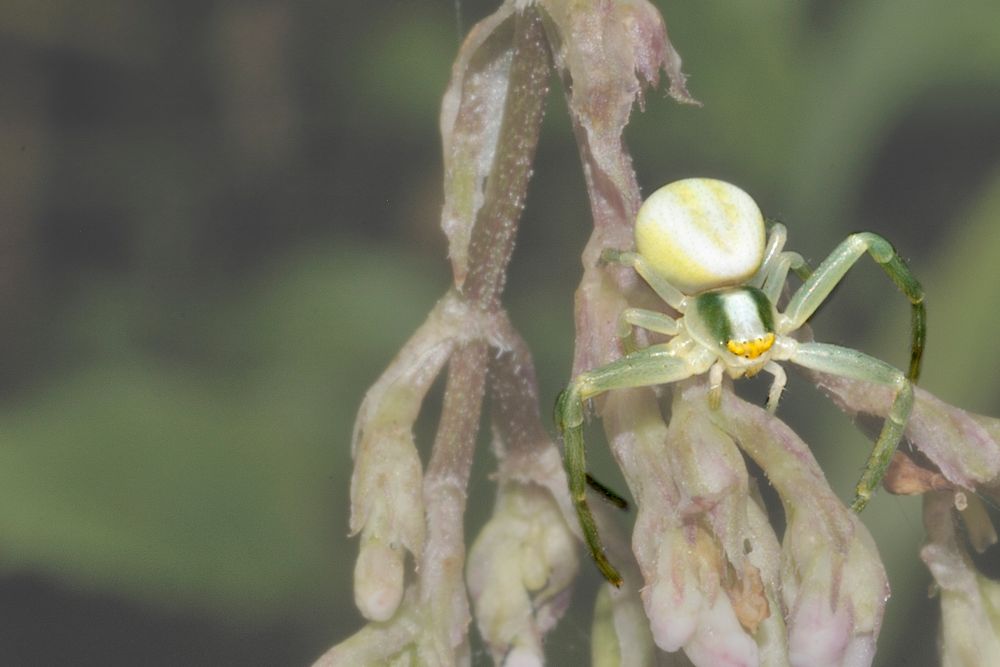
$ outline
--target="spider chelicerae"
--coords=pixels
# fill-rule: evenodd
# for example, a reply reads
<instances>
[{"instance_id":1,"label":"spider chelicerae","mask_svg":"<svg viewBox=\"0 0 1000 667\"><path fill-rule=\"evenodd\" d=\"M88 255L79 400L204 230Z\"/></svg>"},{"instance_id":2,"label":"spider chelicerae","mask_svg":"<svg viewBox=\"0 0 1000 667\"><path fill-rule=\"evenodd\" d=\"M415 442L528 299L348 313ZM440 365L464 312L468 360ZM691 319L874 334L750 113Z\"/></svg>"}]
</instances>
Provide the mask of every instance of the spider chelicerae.
<instances>
[{"instance_id":1,"label":"spider chelicerae","mask_svg":"<svg viewBox=\"0 0 1000 667\"><path fill-rule=\"evenodd\" d=\"M860 512L878 487L902 435L913 404L913 384L918 378L926 331L922 287L888 241L874 233L852 233L810 274L799 254L784 250L786 227L775 222L767 235L763 216L751 196L735 186L715 179L693 178L670 183L653 193L641 206L635 223L635 252L605 250L601 260L632 267L679 316L638 308L628 308L620 314L619 331L627 355L606 365L579 374L559 396L556 406L556 423L563 439L571 494L587 545L603 576L617 587L623 579L606 557L585 493L588 483L617 504L625 502L587 474L583 436L584 402L612 389L666 384L709 373L709 406L719 407L724 374L736 379L763 371L773 376L766 407L774 412L787 379L780 362L788 361L810 369L889 386L894 390L893 402L856 488L852 509ZM801 342L790 335L804 325L858 259L867 251L911 302L912 310L912 343L908 374L878 359L849 348L816 342ZM807 276L780 313L776 307L790 270ZM637 349L634 327L669 336L669 341Z\"/></svg>"}]
</instances>

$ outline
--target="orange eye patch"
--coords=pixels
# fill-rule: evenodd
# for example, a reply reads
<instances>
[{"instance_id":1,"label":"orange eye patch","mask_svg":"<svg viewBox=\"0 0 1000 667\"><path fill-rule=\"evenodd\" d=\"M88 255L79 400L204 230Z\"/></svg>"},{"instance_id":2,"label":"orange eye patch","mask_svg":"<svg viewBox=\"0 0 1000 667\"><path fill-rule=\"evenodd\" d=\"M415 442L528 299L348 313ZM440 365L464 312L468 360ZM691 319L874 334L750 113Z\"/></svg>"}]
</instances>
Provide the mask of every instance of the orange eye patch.
<instances>
[{"instance_id":1,"label":"orange eye patch","mask_svg":"<svg viewBox=\"0 0 1000 667\"><path fill-rule=\"evenodd\" d=\"M770 349L774 343L775 337L773 333L768 333L764 336L750 341L741 341L731 340L727 341L727 349L735 355L750 359L755 359Z\"/></svg>"}]
</instances>

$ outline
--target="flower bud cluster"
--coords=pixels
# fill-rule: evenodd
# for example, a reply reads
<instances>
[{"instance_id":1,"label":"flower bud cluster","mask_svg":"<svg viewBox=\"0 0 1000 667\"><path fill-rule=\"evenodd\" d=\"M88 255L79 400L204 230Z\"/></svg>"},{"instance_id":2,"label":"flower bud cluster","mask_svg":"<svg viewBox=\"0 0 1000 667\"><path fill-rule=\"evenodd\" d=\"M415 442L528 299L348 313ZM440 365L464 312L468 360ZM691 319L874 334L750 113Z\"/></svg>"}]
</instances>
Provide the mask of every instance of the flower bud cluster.
<instances>
[{"instance_id":1,"label":"flower bud cluster","mask_svg":"<svg viewBox=\"0 0 1000 667\"><path fill-rule=\"evenodd\" d=\"M511 481L501 483L493 515L470 548L466 579L480 633L491 649L495 664L544 664L542 638L560 616L568 602L569 588L579 567L577 543L552 495L544 487Z\"/></svg>"},{"instance_id":2,"label":"flower bud cluster","mask_svg":"<svg viewBox=\"0 0 1000 667\"><path fill-rule=\"evenodd\" d=\"M806 444L768 411L740 400L726 388L720 408L710 408L706 383L695 380L677 386L667 428L642 400L632 395L627 402L610 396L602 408L605 422L612 430L627 422L632 425L612 441L639 506L632 544L645 584L641 593L655 643L663 651L683 650L694 665L870 665L888 594L888 581L869 532L831 491ZM780 543L750 480L740 449L765 472L782 501L787 525Z\"/></svg>"}]
</instances>

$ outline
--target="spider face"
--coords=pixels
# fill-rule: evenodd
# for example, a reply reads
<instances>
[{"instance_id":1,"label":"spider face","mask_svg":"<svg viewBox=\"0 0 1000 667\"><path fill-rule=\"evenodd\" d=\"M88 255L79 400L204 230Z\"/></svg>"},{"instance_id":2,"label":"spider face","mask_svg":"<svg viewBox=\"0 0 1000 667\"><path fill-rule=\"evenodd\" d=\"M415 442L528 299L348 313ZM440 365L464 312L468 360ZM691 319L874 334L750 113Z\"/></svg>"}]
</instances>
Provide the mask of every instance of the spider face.
<instances>
[{"instance_id":1,"label":"spider face","mask_svg":"<svg viewBox=\"0 0 1000 667\"><path fill-rule=\"evenodd\" d=\"M787 380L780 362L787 361L812 369L888 385L896 391L894 400L857 488L852 508L859 512L880 483L909 416L925 338L923 290L891 245L881 237L867 232L848 236L811 275L799 253L784 251L786 229L775 222L766 241L763 217L751 197L737 187L717 180L695 178L672 183L653 193L640 208L636 222L636 252L606 250L602 260L631 266L680 318L658 311L630 308L621 313L619 330L627 353L623 358L576 376L556 402L556 421L563 438L572 496L589 549L603 575L617 586L622 579L605 557L586 498L587 475L582 435L585 401L611 389L666 384L708 373L710 407L719 407L724 374L736 379L765 371L774 377L767 404L773 413ZM804 325L858 259L866 252L880 265L911 302L913 325L909 375L879 360L854 350L826 344L798 341L789 335ZM780 312L777 307L790 269L807 277ZM635 326L668 336L669 341L639 349L634 340ZM607 496L608 489L594 483Z\"/></svg>"},{"instance_id":2,"label":"spider face","mask_svg":"<svg viewBox=\"0 0 1000 667\"><path fill-rule=\"evenodd\" d=\"M694 308L686 313L683 322L690 335L704 346L717 348L720 359L726 359L723 351L745 360L763 364L768 358L768 353L774 345L776 331L775 327L776 313L773 305L764 292L756 287L745 286L704 292L694 298Z\"/></svg>"}]
</instances>

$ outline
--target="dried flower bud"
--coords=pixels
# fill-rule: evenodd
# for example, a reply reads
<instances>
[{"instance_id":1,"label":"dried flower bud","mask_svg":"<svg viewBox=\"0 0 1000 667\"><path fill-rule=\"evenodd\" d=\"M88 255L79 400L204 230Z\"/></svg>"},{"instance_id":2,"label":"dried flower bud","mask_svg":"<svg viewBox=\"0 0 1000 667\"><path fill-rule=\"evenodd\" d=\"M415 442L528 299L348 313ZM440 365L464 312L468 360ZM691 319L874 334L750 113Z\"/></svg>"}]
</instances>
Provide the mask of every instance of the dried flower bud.
<instances>
[{"instance_id":1,"label":"dried flower bud","mask_svg":"<svg viewBox=\"0 0 1000 667\"><path fill-rule=\"evenodd\" d=\"M883 483L884 487L891 493L898 495L919 495L928 491L949 489L953 486L942 474L919 465L908 455L900 451L896 451L887 470Z\"/></svg>"}]
</instances>

